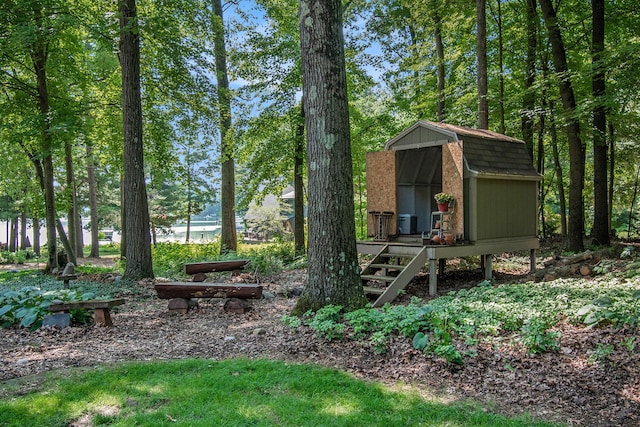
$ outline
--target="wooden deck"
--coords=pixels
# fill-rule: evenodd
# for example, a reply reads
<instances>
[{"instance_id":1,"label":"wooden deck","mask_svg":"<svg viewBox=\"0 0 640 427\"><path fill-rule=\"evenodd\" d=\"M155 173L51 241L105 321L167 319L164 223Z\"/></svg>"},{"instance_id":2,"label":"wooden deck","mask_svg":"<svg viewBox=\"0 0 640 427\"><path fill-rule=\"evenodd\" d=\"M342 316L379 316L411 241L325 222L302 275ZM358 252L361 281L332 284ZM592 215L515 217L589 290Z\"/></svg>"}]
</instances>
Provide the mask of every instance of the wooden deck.
<instances>
[{"instance_id":1,"label":"wooden deck","mask_svg":"<svg viewBox=\"0 0 640 427\"><path fill-rule=\"evenodd\" d=\"M526 250L530 251L530 270L535 271L535 251L540 248L539 239L530 237L522 238L516 238L477 242L472 244L468 243L456 244L451 246L441 245L423 245L421 235L406 235L387 242L381 241L361 241L357 242L358 253L376 255L387 246L392 246L395 253L400 253L404 251L408 253L414 253L417 247L425 247L426 259L425 265L429 264L429 295L435 296L437 292L438 264L443 265L446 259L470 256L481 256L481 262L485 272L485 278L489 280L492 278L492 255L507 252L512 252ZM440 259L444 262L439 263Z\"/></svg>"}]
</instances>

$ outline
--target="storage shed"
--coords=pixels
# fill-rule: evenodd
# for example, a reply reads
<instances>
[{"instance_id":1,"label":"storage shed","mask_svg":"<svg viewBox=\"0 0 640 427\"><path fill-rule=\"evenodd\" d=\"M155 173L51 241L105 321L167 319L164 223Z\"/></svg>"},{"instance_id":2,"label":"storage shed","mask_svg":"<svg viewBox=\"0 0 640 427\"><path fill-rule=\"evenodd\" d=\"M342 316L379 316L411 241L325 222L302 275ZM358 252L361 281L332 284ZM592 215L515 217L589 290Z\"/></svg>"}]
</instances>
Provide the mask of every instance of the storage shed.
<instances>
[{"instance_id":1,"label":"storage shed","mask_svg":"<svg viewBox=\"0 0 640 427\"><path fill-rule=\"evenodd\" d=\"M490 131L427 121L419 121L387 142L384 151L367 154L368 235L379 241L370 247L370 253L381 248L385 241L396 250L400 245L425 247L426 259L431 262L431 279L436 280L432 261L460 256L481 255L531 249L532 269L534 265L534 250L540 246L537 237L537 189L541 177L534 168L529 154L523 141ZM452 246L431 245L430 239L436 220L443 220L438 214L433 196L441 191L452 194L456 200L446 219L457 242ZM388 221L382 230L382 220Z\"/></svg>"}]
</instances>

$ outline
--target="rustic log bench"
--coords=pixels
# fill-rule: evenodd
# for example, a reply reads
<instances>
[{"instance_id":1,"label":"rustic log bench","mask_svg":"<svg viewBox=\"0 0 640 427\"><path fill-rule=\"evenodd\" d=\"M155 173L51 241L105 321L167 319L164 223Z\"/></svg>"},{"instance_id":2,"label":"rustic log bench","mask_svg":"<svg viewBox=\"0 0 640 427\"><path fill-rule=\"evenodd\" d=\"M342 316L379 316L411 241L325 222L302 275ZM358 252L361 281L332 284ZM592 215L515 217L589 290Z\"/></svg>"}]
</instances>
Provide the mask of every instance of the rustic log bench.
<instances>
[{"instance_id":1,"label":"rustic log bench","mask_svg":"<svg viewBox=\"0 0 640 427\"><path fill-rule=\"evenodd\" d=\"M204 281L206 277L204 273L215 272L234 271L243 269L248 264L249 260L231 260L227 261L215 261L207 262L189 263L184 265L184 273L188 275L194 275L193 281L198 282Z\"/></svg>"},{"instance_id":2,"label":"rustic log bench","mask_svg":"<svg viewBox=\"0 0 640 427\"><path fill-rule=\"evenodd\" d=\"M258 299L262 298L262 286L254 284L214 283L174 282L168 282L166 283L159 283L154 285L156 291L160 299L169 299L168 309L173 312L186 313L191 305L190 300L193 298L221 298Z\"/></svg>"},{"instance_id":3,"label":"rustic log bench","mask_svg":"<svg viewBox=\"0 0 640 427\"><path fill-rule=\"evenodd\" d=\"M95 309L94 316L95 323L105 326L113 326L110 314L110 309L115 306L121 305L125 303L125 299L121 298L117 299L91 300L61 302L63 301L52 302L47 309L52 312L68 312L74 309Z\"/></svg>"}]
</instances>

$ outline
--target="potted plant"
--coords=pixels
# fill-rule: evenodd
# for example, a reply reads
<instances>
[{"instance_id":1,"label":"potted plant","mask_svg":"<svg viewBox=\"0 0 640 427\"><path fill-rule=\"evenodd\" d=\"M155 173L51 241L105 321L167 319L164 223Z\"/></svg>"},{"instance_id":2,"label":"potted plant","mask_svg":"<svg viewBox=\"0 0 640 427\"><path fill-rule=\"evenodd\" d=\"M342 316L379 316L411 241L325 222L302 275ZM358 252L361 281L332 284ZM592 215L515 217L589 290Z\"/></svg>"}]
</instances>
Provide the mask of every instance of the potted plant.
<instances>
[{"instance_id":1,"label":"potted plant","mask_svg":"<svg viewBox=\"0 0 640 427\"><path fill-rule=\"evenodd\" d=\"M455 200L454 196L448 193L442 192L435 194L434 198L438 205L438 210L444 212L448 211L449 205L449 204Z\"/></svg>"}]
</instances>

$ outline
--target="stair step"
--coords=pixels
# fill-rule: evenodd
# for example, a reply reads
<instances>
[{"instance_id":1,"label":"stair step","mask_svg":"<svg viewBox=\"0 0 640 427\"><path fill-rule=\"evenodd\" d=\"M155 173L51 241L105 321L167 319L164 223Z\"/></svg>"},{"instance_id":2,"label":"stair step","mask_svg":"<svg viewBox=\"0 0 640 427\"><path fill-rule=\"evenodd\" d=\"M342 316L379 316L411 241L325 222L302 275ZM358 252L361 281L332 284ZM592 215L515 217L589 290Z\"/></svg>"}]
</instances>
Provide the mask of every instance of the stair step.
<instances>
[{"instance_id":1,"label":"stair step","mask_svg":"<svg viewBox=\"0 0 640 427\"><path fill-rule=\"evenodd\" d=\"M372 268L376 268L381 269L386 268L386 269L402 271L402 270L406 267L402 265L386 264L370 264L369 267Z\"/></svg>"},{"instance_id":2,"label":"stair step","mask_svg":"<svg viewBox=\"0 0 640 427\"><path fill-rule=\"evenodd\" d=\"M366 281L372 280L384 282L392 282L397 278L395 277L390 276L372 275L361 275L361 279L364 280L368 280Z\"/></svg>"},{"instance_id":3,"label":"stair step","mask_svg":"<svg viewBox=\"0 0 640 427\"><path fill-rule=\"evenodd\" d=\"M363 286L363 289L365 293L370 294L380 295L384 293L385 291L385 289Z\"/></svg>"},{"instance_id":4,"label":"stair step","mask_svg":"<svg viewBox=\"0 0 640 427\"><path fill-rule=\"evenodd\" d=\"M385 252L387 253L384 253L380 254L381 257L386 258L412 258L416 255L415 254L395 253Z\"/></svg>"}]
</instances>

